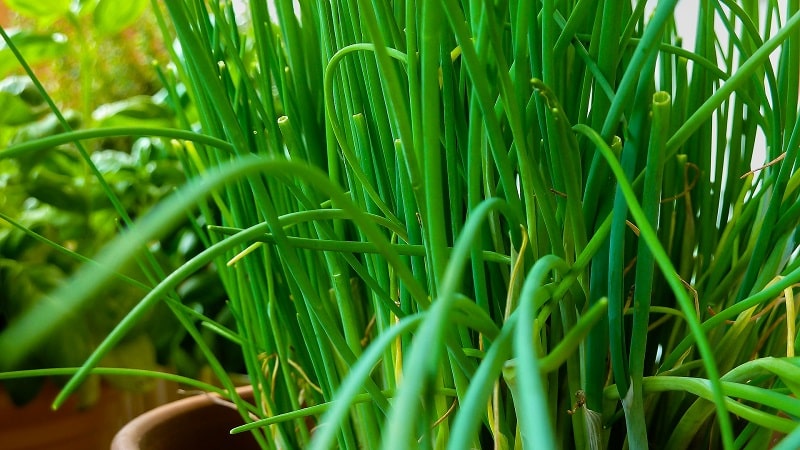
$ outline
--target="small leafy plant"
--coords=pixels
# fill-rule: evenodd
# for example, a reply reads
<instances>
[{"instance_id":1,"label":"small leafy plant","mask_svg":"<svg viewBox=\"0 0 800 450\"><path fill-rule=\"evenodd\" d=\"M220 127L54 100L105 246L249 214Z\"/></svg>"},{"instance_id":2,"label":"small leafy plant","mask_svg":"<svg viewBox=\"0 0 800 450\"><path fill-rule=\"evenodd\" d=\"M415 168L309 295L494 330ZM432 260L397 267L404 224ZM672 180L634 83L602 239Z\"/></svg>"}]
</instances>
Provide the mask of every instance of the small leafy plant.
<instances>
[{"instance_id":1,"label":"small leafy plant","mask_svg":"<svg viewBox=\"0 0 800 450\"><path fill-rule=\"evenodd\" d=\"M0 322L0 331L39 303L47 301L47 294L87 259L84 255L93 255L119 231L119 208L134 218L145 213L149 207L173 191L185 178L179 163L160 139L122 137L92 141L85 153L101 177L88 170L80 150L70 143L55 144L42 151L28 152L0 159ZM2 148L36 140L46 140L64 131L48 103L66 104L61 117L72 130L113 126L171 126L175 116L166 104L165 90L153 95L130 95L132 88L146 84L146 77L131 76L110 94L77 96L75 89L51 99L27 76L7 75L21 70L10 47L2 45L4 61L0 76L0 141ZM103 291L103 305L81 312L80 326L63 327L48 334L40 346L25 356L25 369L79 366L148 288L141 284L147 273L134 267L124 272L131 282L118 284ZM180 373L197 375L203 366L193 354L193 346L175 328L177 324L162 304L149 313L115 350L105 357L104 363L143 369L168 366ZM36 33L40 24L28 19L8 35L15 49L53 78L46 82L69 84L70 76L63 76L55 67L69 67L71 59L84 61L85 57L72 58L76 48L103 47L108 43L91 41L93 32L115 40L117 31L102 28L73 30L69 36ZM183 282L179 289L186 304L215 316L223 307L221 288L210 265ZM171 271L196 253L201 245L190 226L176 230L149 250L165 269ZM5 392L18 404L26 403L37 395L44 381L43 377L1 382ZM107 67L119 58L112 58L96 69L78 76L102 87L108 83ZM94 377L80 389L81 406L89 406L97 399L100 377ZM140 379L114 377L106 380L120 387L139 389L149 386ZM73 22L85 21L87 2L69 14ZM72 109L83 106L82 97L87 97L88 112ZM54 20L51 16L37 16L40 22ZM14 8L22 8L24 2L15 2ZM130 96L120 100L120 93Z\"/></svg>"},{"instance_id":2,"label":"small leafy plant","mask_svg":"<svg viewBox=\"0 0 800 450\"><path fill-rule=\"evenodd\" d=\"M60 403L153 306L164 303L197 343L246 424L233 432L251 431L263 448L661 448L795 448L800 441L795 286L800 280L797 239L799 211L797 170L800 15L797 3L702 1L696 10L697 42L685 50L675 29L675 0L660 1L651 12L646 2L543 1L307 2L246 3L246 12L229 3L176 1L152 4L167 42L173 40L170 68L157 66L182 129L145 127L66 131L51 139L23 142L0 152L0 158L27 154L53 144L103 136L133 135L168 141L191 181L133 223L42 304L0 333L0 364L9 371L51 331L74 320L73 313L98 306L97 294L152 243L202 213L205 249L186 264L154 280L150 290L83 365L55 403ZM177 285L212 262L226 289L235 327L228 327L182 304ZM202 333L209 330L238 345L256 396L252 404L243 401ZM765 142L765 155L754 157L756 142Z\"/></svg>"}]
</instances>

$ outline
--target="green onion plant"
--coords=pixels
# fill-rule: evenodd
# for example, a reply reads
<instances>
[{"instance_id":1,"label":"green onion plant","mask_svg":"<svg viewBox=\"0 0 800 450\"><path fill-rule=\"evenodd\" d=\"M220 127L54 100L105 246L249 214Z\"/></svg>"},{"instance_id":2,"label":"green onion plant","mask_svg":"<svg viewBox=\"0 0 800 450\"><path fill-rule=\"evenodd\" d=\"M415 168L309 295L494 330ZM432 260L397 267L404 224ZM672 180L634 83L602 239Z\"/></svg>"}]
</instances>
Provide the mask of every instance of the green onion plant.
<instances>
[{"instance_id":1,"label":"green onion plant","mask_svg":"<svg viewBox=\"0 0 800 450\"><path fill-rule=\"evenodd\" d=\"M141 300L76 373L55 404L60 404L154 305L164 302L202 349L227 398L239 407L244 425L232 432L251 432L263 448L498 448L696 448L757 449L798 443L800 359L795 357L800 203L798 92L800 64L800 2L700 0L691 14L697 37L693 48L684 48L673 17L677 1L319 1L232 2L168 0L151 4L170 50L171 65L157 68L182 128L107 128L62 134L0 150L0 159L46 150L56 143L119 135L164 139L182 162L187 183L135 222L119 211L126 229L41 305L0 333L0 368L11 372L50 330L78 322L81 311L103 301L95 294L128 264L140 263L150 274ZM217 266L237 327L228 328L183 305L174 288L209 262ZM165 273L146 254L147 246L184 222L201 223L206 249L173 273ZM238 345L255 397L244 402L200 333L206 329Z\"/></svg>"}]
</instances>

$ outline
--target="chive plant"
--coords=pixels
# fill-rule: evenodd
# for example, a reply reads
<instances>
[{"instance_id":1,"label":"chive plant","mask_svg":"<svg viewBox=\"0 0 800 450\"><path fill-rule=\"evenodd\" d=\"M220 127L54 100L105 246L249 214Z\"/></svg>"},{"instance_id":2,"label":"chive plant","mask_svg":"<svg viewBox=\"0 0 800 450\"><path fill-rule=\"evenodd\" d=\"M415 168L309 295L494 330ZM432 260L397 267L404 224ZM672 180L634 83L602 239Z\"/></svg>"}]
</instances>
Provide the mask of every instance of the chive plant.
<instances>
[{"instance_id":1,"label":"chive plant","mask_svg":"<svg viewBox=\"0 0 800 450\"><path fill-rule=\"evenodd\" d=\"M47 303L0 333L0 362L10 371L50 329L72 322L124 265L140 257L146 246L183 221L203 222L207 249L170 275L153 268L149 291L71 380L57 405L155 303L164 301L197 342L246 423L233 432L251 431L263 448L649 448L769 448L796 448L800 359L795 358L797 309L793 288L800 280L797 150L800 137L797 107L800 60L800 2L701 0L695 12L697 39L694 48L682 48L673 16L676 0L660 1L651 12L645 2L565 1L286 2L249 2L244 16L229 3L172 0L152 5L167 42L174 41L171 67L156 67L185 130L136 128L72 132L2 150L2 158L103 135L137 135L167 138L185 166L187 184L141 219L132 223ZM198 268L212 262L218 267L237 326L231 330L182 305L174 287ZM256 396L251 405L235 395L232 382L200 335L204 327L238 344ZM758 142L765 142L765 155L753 156Z\"/></svg>"}]
</instances>

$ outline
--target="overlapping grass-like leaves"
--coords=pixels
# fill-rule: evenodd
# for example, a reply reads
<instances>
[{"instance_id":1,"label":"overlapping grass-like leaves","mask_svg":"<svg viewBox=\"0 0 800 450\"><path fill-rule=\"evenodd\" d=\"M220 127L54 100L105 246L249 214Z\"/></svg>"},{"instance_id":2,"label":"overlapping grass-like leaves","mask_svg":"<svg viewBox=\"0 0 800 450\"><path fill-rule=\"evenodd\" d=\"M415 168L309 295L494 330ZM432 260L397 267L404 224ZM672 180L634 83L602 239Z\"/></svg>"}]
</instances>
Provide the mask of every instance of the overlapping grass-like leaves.
<instances>
[{"instance_id":1,"label":"overlapping grass-like leaves","mask_svg":"<svg viewBox=\"0 0 800 450\"><path fill-rule=\"evenodd\" d=\"M271 13L264 2L249 1L244 17L229 3L171 0L153 5L168 41L174 39L173 67L159 68L185 130L117 129L65 133L55 139L74 141L104 135L148 135L171 140L189 178L185 186L124 232L44 305L0 334L0 360L8 370L52 328L76 319L69 314L91 305L93 293L178 222L203 215L208 248L173 274L155 275L148 293L72 380L71 390L152 305L164 300L198 342L225 388L233 385L199 333L206 326L239 344L256 396L252 406L231 394L247 424L264 448L622 448L764 448L785 435L783 449L798 446L800 360L795 357L797 313L793 287L800 281L798 250L798 72L800 68L799 3L701 1L696 13L697 42L694 49L681 49L673 18L674 0L660 1L651 12L644 2L588 1L298 2L279 1ZM228 293L238 328L230 330L183 306L174 291L181 279L214 261ZM52 141L34 141L0 152L4 158L51 147ZM761 169L750 170L755 146L766 142Z\"/></svg>"}]
</instances>

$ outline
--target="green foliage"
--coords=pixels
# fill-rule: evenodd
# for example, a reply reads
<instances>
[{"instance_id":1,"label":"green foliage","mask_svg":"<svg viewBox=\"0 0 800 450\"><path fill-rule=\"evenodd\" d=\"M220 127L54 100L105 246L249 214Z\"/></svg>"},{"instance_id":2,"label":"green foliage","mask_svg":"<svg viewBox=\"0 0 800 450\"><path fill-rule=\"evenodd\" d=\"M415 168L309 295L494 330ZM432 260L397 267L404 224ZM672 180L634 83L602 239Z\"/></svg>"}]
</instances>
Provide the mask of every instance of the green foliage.
<instances>
[{"instance_id":1,"label":"green foliage","mask_svg":"<svg viewBox=\"0 0 800 450\"><path fill-rule=\"evenodd\" d=\"M40 2L5 2L15 28L8 30L17 48L38 72L47 74L44 80L45 85L60 108L77 110L88 122L88 117L96 107L144 94L149 96L160 88L156 74L151 71L152 60L163 60L164 52L152 14L143 14L148 10L146 0L119 3L91 0L69 2L66 10L55 9L39 13L25 13L25 5L39 6ZM0 66L0 77L20 71L20 67L10 49L3 42L0 52L4 57Z\"/></svg>"},{"instance_id":2,"label":"green foliage","mask_svg":"<svg viewBox=\"0 0 800 450\"><path fill-rule=\"evenodd\" d=\"M93 141L89 150L63 141L13 159L3 158L0 187L0 329L4 329L31 310L50 301L49 291L66 281L73 272L121 229L120 215L139 217L186 179L182 166L160 140L114 136ZM97 106L93 111L57 110L52 99L32 77L11 75L0 81L0 141L3 147L54 138L65 130L91 127L171 126L175 117L165 103L166 94L140 95L102 104L94 96L90 106ZM123 273L125 282L102 291L100 307L75 312L70 318L81 325L51 331L37 350L25 356L25 369L78 366L146 290L154 275L133 266ZM105 361L120 366L120 360L144 369L170 365L183 374L198 375L203 366L185 333L175 332L176 323L161 304ZM59 59L72 55L77 43L90 44L90 29L77 32L78 39L67 41L63 35L41 35L25 29L9 33L10 45L3 47L9 63L6 72L20 72L20 66L13 52L50 73ZM224 312L224 294L211 266L187 280L181 290L190 307L216 317ZM197 252L198 242L189 226L150 248L151 256L165 267L177 267ZM35 396L40 383L6 385L16 402L23 403ZM82 394L88 404L97 391L97 379ZM80 91L70 84L64 90L75 96ZM82 10L92 7L86 2L74 5ZM53 17L37 17L47 21L46 27L51 26ZM137 384L127 379L126 384Z\"/></svg>"},{"instance_id":3,"label":"green foliage","mask_svg":"<svg viewBox=\"0 0 800 450\"><path fill-rule=\"evenodd\" d=\"M40 1L22 0L5 0L6 5L12 10L20 14L36 20L41 23L50 23L59 18L72 14L76 15L91 14L96 30L107 35L112 35L121 31L137 21L147 6L147 0L135 0L124 2L115 2L103 0L81 0L77 1L65 0L44 0Z\"/></svg>"},{"instance_id":4,"label":"green foliage","mask_svg":"<svg viewBox=\"0 0 800 450\"><path fill-rule=\"evenodd\" d=\"M22 161L59 143L71 142L127 227L65 283L48 294L59 307L38 303L0 334L0 368L12 370L77 311L98 309L97 297L155 242L165 242L188 217L203 216L196 224L203 249L171 271L151 260L153 285L74 375L57 404L159 306L166 306L196 343L247 423L234 432L251 431L264 448L722 448L767 448L784 435L795 443L799 402L795 286L800 280L797 243L800 177L797 173L800 9L796 3L706 1L698 8L696 48L683 50L673 17L676 1L660 1L651 13L644 2L463 2L446 0L425 2L298 2L277 2L272 13L263 2L250 2L245 16L227 2L153 2L155 16L170 47L171 66L156 68L170 99L136 99L109 106L97 116L108 128L73 132L65 116L53 110L63 132L52 138L31 137L0 152L0 160ZM102 161L82 153L81 139L114 136L150 136L178 160L190 180L135 222L121 213L120 197ZM227 292L234 326L198 312L181 296L192 290L185 281L212 262ZM238 398L208 332L237 345L256 394L253 406ZM141 117L169 106L181 131ZM753 157L757 141L765 141L766 155ZM62 195L71 195L69 180L60 180Z\"/></svg>"},{"instance_id":5,"label":"green foliage","mask_svg":"<svg viewBox=\"0 0 800 450\"><path fill-rule=\"evenodd\" d=\"M105 34L115 34L135 23L144 11L147 5L147 0L133 0L124 2L120 2L108 0L97 0L93 15L94 19L94 24L97 30Z\"/></svg>"},{"instance_id":6,"label":"green foliage","mask_svg":"<svg viewBox=\"0 0 800 450\"><path fill-rule=\"evenodd\" d=\"M4 327L40 304L50 301L47 294L64 281L83 261L72 256L76 253L92 255L117 232L117 220L108 198L95 177L87 172L77 152L65 146L3 163L4 178L0 183L4 192L0 226L0 322ZM96 150L90 157L131 214L140 215L185 179L175 160L162 159L141 141L130 153L113 150ZM103 292L104 301L100 307L80 312L80 325L59 330L49 335L41 348L26 356L26 367L71 367L79 364L90 354L101 338L111 330L142 294L141 286L119 285ZM138 342L148 334L153 339L145 339L152 351L170 352L173 345L172 319L162 312L150 318L131 339ZM15 138L26 140L31 136L42 137L55 130L37 121L20 128ZM136 348L116 351L116 358L133 361L144 356L139 354L140 345ZM154 354L138 367L156 367L156 358ZM143 274L131 269L125 275L143 280Z\"/></svg>"},{"instance_id":7,"label":"green foliage","mask_svg":"<svg viewBox=\"0 0 800 450\"><path fill-rule=\"evenodd\" d=\"M47 0L41 1L19 0L6 0L6 4L14 10L24 15L42 20L46 20L63 15L70 11L71 0Z\"/></svg>"},{"instance_id":8,"label":"green foliage","mask_svg":"<svg viewBox=\"0 0 800 450\"><path fill-rule=\"evenodd\" d=\"M0 108L3 112L0 115L0 124L7 126L18 126L31 122L48 109L43 100L36 90L34 85L27 79L23 77L9 77L0 81Z\"/></svg>"},{"instance_id":9,"label":"green foliage","mask_svg":"<svg viewBox=\"0 0 800 450\"><path fill-rule=\"evenodd\" d=\"M57 59L65 54L67 45L67 40L65 35L58 33L36 33L31 31L21 30L9 33L14 45L30 64L36 64L45 61ZM4 77L17 68L18 64L13 54L7 45L4 42L0 47L0 76Z\"/></svg>"}]
</instances>

